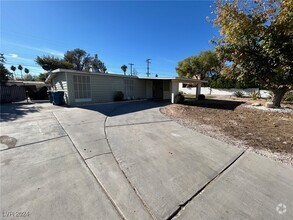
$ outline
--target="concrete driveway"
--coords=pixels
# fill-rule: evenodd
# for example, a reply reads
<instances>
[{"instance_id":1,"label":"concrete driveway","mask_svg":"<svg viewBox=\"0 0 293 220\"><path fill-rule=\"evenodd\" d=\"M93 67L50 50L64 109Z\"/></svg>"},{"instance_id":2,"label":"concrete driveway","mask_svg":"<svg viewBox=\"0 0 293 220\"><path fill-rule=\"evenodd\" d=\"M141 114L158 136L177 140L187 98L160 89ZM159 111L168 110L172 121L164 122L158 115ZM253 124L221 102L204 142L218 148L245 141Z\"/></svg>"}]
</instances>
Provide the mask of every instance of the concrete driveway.
<instances>
[{"instance_id":1,"label":"concrete driveway","mask_svg":"<svg viewBox=\"0 0 293 220\"><path fill-rule=\"evenodd\" d=\"M6 219L19 219L19 215L27 219L187 219L293 219L293 168L213 139L179 125L160 113L158 108L165 103L139 101L137 102L92 105L80 107L59 107L48 104L14 104L1 106L1 133L0 137L1 179L1 218Z\"/></svg>"}]
</instances>

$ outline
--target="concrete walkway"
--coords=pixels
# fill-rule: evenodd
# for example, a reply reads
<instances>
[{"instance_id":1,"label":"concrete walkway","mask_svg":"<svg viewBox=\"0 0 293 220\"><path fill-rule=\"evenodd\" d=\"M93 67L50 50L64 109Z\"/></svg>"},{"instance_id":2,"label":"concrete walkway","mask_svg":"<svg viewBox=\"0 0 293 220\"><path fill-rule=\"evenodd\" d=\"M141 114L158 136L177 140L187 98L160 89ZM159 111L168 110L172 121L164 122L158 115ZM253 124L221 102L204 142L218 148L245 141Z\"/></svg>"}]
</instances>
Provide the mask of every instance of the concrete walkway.
<instances>
[{"instance_id":1,"label":"concrete walkway","mask_svg":"<svg viewBox=\"0 0 293 220\"><path fill-rule=\"evenodd\" d=\"M28 219L169 219L175 218L184 219L293 219L293 168L226 144L181 126L162 115L158 109L165 103L141 102L106 104L67 108L53 106L49 104L4 105L1 114L1 208L2 215L16 215L18 211L29 212Z\"/></svg>"}]
</instances>

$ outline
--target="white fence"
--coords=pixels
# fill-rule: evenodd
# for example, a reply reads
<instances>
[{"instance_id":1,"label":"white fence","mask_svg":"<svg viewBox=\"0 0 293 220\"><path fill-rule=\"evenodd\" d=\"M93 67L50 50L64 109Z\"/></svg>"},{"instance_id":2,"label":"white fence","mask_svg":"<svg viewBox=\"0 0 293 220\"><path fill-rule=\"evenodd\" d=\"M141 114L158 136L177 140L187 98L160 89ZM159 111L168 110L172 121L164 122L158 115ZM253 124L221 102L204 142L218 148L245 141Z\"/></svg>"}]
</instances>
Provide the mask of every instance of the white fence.
<instances>
[{"instance_id":1,"label":"white fence","mask_svg":"<svg viewBox=\"0 0 293 220\"><path fill-rule=\"evenodd\" d=\"M230 96L234 95L235 92L240 91L244 94L242 95L249 97L251 93L255 92L259 92L261 97L264 98L269 98L271 97L270 92L269 90L261 90L258 88L239 89L231 88L233 89L216 89L208 87L201 87L201 94L208 95L223 95ZM179 91L181 91L186 94L196 94L196 87L190 88L185 88L179 87Z\"/></svg>"}]
</instances>

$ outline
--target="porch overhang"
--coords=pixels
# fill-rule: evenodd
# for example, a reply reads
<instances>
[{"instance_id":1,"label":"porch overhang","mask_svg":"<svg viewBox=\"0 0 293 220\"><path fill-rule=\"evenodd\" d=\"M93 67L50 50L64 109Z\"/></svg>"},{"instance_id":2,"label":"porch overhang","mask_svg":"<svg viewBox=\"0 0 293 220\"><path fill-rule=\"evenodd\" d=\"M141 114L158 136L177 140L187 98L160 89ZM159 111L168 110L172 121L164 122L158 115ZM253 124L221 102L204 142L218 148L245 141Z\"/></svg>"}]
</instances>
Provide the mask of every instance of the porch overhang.
<instances>
[{"instance_id":1,"label":"porch overhang","mask_svg":"<svg viewBox=\"0 0 293 220\"><path fill-rule=\"evenodd\" d=\"M187 78L175 77L177 78L172 79L172 86L171 99L171 103L174 103L175 101L175 97L179 92L179 83L192 83L195 87L196 85L196 99L198 99L198 97L201 91L201 87L202 83L206 83L207 81L195 79L191 79Z\"/></svg>"}]
</instances>

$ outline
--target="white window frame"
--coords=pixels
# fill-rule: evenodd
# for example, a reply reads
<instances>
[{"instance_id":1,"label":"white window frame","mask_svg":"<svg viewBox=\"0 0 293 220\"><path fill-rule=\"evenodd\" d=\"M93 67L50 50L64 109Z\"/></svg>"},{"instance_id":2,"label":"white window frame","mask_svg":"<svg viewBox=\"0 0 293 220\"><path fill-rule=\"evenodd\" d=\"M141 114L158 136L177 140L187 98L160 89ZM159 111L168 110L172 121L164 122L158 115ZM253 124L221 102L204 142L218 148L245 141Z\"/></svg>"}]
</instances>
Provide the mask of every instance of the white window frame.
<instances>
[{"instance_id":1,"label":"white window frame","mask_svg":"<svg viewBox=\"0 0 293 220\"><path fill-rule=\"evenodd\" d=\"M86 75L80 75L74 74L73 76L73 80L74 94L75 102L88 102L92 101L91 86L90 80L90 76Z\"/></svg>"}]
</instances>

